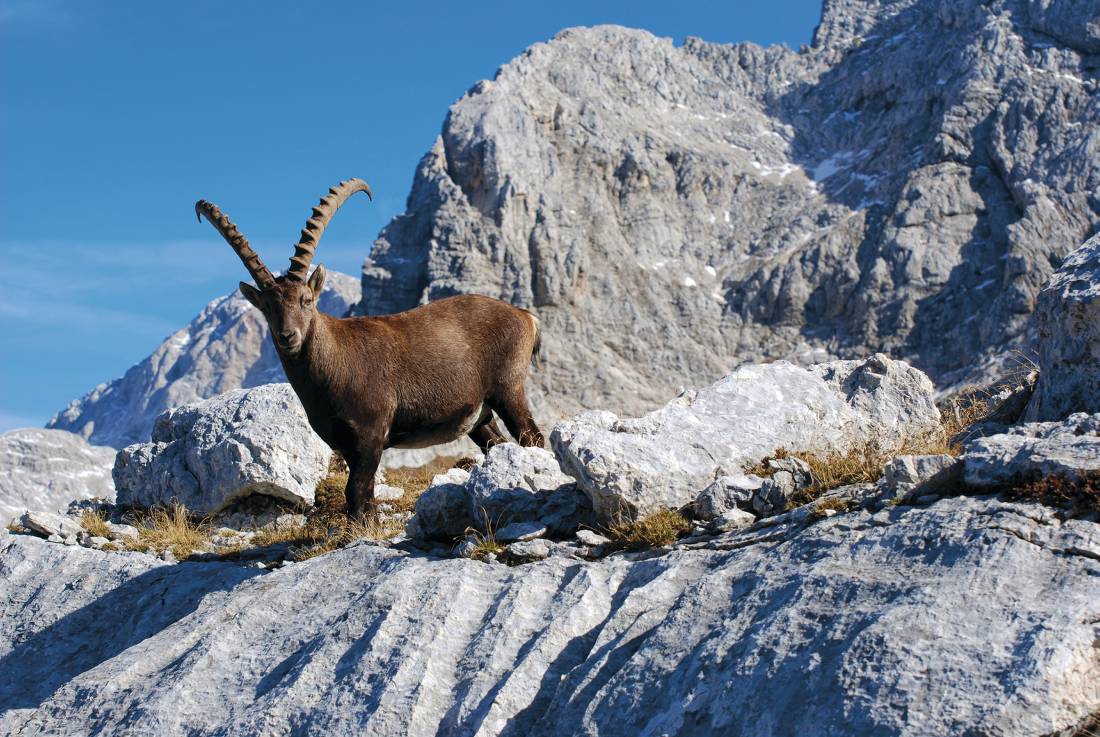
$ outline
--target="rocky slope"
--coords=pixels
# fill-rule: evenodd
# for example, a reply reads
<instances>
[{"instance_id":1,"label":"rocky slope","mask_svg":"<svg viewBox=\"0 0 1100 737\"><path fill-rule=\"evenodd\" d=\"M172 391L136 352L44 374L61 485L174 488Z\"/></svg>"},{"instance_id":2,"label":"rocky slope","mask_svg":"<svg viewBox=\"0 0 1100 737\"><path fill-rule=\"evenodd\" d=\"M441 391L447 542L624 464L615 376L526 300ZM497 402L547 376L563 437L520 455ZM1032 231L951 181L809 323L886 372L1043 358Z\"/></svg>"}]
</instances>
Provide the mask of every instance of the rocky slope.
<instances>
[{"instance_id":1,"label":"rocky slope","mask_svg":"<svg viewBox=\"0 0 1100 737\"><path fill-rule=\"evenodd\" d=\"M61 430L19 429L0 434L0 525L5 525L28 509L50 511L65 510L73 500L101 498L112 502L115 498L115 489L111 474L115 458L115 449L90 445L83 438Z\"/></svg>"},{"instance_id":2,"label":"rocky slope","mask_svg":"<svg viewBox=\"0 0 1100 737\"><path fill-rule=\"evenodd\" d=\"M1077 724L1100 702L1100 668L1095 649L1100 613L1100 527L1090 521L1061 521L1043 507L955 497L931 505L838 515L811 525L742 531L648 560L618 556L596 563L557 558L516 568L413 554L362 544L267 573L230 564L165 564L149 556L99 552L0 532L0 729L9 734L147 734L599 735L950 734L1042 735Z\"/></svg>"},{"instance_id":3,"label":"rocky slope","mask_svg":"<svg viewBox=\"0 0 1100 737\"><path fill-rule=\"evenodd\" d=\"M231 293L212 301L186 326L172 334L148 357L128 370L123 377L98 386L53 417L47 427L73 431L96 444L118 448L149 440L154 421L161 412L235 389L286 381L262 315L234 289ZM318 307L328 314L343 316L359 298L359 286L352 277L329 270Z\"/></svg>"},{"instance_id":4,"label":"rocky slope","mask_svg":"<svg viewBox=\"0 0 1100 737\"><path fill-rule=\"evenodd\" d=\"M740 363L781 357L807 363L827 356L856 357L878 350L912 360L942 385L995 373L1025 331L1038 291L1062 257L1100 225L1100 94L1100 25L1094 3L953 0L827 0L812 46L796 53L782 47L726 46L689 38L681 47L642 31L613 27L572 29L530 49L452 105L438 140L419 165L406 211L383 230L364 268L362 311L389 313L456 292L483 292L538 311L544 327L545 366L533 378L541 416L552 419L592 406L633 413L652 408L680 385L708 383Z\"/></svg>"}]
</instances>

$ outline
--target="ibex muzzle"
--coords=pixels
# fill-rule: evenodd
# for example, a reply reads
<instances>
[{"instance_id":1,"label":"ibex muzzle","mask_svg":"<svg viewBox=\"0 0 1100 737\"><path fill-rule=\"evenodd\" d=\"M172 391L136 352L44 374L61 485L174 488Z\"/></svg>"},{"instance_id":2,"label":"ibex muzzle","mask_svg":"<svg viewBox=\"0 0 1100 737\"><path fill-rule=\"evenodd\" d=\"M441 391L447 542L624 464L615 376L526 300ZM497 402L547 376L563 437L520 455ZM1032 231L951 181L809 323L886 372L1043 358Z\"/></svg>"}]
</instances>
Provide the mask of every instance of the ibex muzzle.
<instances>
[{"instance_id":1,"label":"ibex muzzle","mask_svg":"<svg viewBox=\"0 0 1100 737\"><path fill-rule=\"evenodd\" d=\"M306 410L311 426L328 445L341 453L351 470L345 493L349 516L362 516L373 511L374 476L383 450L389 447L426 447L467 435L484 450L506 440L494 422L494 413L502 419L510 433L523 445L543 445L543 436L532 418L524 387L528 366L539 345L539 324L534 314L489 297L466 295L448 298L393 315L337 319L316 310L326 272L319 264L310 276L309 269L319 238L336 210L355 192L372 193L364 181L352 178L332 188L314 209L302 233L287 273L275 279L235 226L214 204L199 200L195 213L208 219L236 252L258 286L240 283L242 294L264 314L286 375Z\"/></svg>"}]
</instances>

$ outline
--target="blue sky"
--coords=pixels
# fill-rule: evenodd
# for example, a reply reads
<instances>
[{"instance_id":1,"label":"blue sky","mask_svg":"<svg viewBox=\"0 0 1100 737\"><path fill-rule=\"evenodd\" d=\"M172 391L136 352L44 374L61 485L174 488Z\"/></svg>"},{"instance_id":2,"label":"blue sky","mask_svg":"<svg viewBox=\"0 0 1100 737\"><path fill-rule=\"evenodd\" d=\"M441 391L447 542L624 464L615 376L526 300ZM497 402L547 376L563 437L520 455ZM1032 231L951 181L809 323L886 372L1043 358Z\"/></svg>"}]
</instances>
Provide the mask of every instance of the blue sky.
<instances>
[{"instance_id":1,"label":"blue sky","mask_svg":"<svg viewBox=\"0 0 1100 737\"><path fill-rule=\"evenodd\" d=\"M646 29L679 42L691 35L718 42L807 44L820 16L820 0L629 2L480 3L244 2L165 3L55 0L0 0L0 316L6 329L0 360L0 430L41 425L72 399L124 372L215 297L233 289L246 273L209 224L197 224L191 207L199 197L215 201L238 223L271 268L282 269L311 204L336 180L358 175L372 184L377 198L345 206L327 231L318 257L330 267L356 275L380 227L402 210L416 164L438 133L449 104L530 45L571 26L613 23Z\"/></svg>"}]
</instances>

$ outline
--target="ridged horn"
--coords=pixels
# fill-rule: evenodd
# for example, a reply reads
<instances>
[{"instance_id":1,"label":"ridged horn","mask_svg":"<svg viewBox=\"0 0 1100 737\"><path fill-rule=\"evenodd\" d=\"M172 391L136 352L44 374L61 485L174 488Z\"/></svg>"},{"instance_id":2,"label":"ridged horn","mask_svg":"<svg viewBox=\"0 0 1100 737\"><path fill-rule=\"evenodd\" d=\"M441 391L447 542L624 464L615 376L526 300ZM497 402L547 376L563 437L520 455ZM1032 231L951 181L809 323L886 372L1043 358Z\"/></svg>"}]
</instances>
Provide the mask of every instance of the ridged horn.
<instances>
[{"instance_id":1,"label":"ridged horn","mask_svg":"<svg viewBox=\"0 0 1100 737\"><path fill-rule=\"evenodd\" d=\"M205 200L199 200L195 205L196 216L200 222L204 216L219 232L240 258L244 265L261 289L269 288L274 283L274 278L255 251L251 248L246 238L239 232L237 228L217 206Z\"/></svg>"},{"instance_id":2,"label":"ridged horn","mask_svg":"<svg viewBox=\"0 0 1100 737\"><path fill-rule=\"evenodd\" d=\"M361 191L366 193L372 201L373 195L369 185L361 179L353 178L342 182L329 189L329 194L322 198L313 209L311 216L302 230L300 240L295 246L295 253L290 259L291 264L286 276L305 281L319 240L333 215L352 194Z\"/></svg>"}]
</instances>

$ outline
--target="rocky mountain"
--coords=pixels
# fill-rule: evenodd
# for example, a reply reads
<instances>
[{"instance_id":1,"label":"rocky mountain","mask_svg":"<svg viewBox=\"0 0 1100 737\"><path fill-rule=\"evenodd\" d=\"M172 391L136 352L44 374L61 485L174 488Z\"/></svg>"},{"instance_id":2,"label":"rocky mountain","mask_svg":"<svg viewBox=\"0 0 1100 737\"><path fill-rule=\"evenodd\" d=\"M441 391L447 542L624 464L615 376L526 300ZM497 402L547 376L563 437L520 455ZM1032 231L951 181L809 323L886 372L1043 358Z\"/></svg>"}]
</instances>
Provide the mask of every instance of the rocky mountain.
<instances>
[{"instance_id":1,"label":"rocky mountain","mask_svg":"<svg viewBox=\"0 0 1100 737\"><path fill-rule=\"evenodd\" d=\"M532 47L452 105L436 143L420 162L405 212L383 229L364 268L362 313L388 313L458 292L483 292L538 311L544 330L544 363L531 388L544 419L592 407L634 412L651 408L679 386L706 383L745 362L784 358L804 363L832 357L861 357L878 350L912 360L943 386L998 373L1026 334L1039 289L1064 256L1100 226L1100 12L1091 0L827 0L812 45L801 50L663 39L617 26L571 29Z\"/></svg>"},{"instance_id":2,"label":"rocky mountain","mask_svg":"<svg viewBox=\"0 0 1100 737\"><path fill-rule=\"evenodd\" d=\"M46 427L76 432L94 444L119 448L149 439L155 418L164 411L235 389L286 381L262 315L234 289L231 293L212 301L186 326L172 334L148 357L128 370L124 376L100 385L53 417ZM343 316L359 298L359 287L354 278L329 270L318 307L328 314Z\"/></svg>"}]
</instances>

